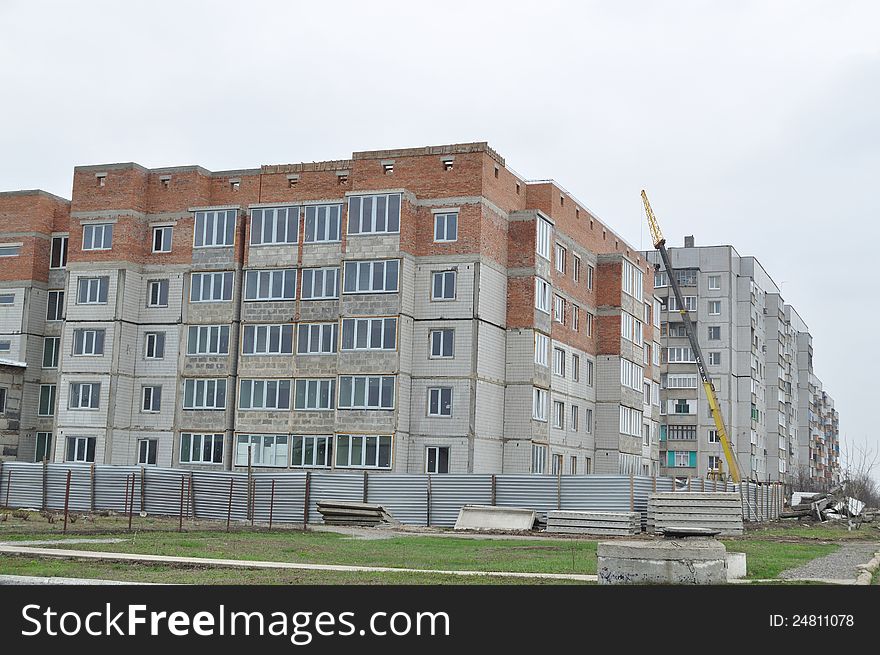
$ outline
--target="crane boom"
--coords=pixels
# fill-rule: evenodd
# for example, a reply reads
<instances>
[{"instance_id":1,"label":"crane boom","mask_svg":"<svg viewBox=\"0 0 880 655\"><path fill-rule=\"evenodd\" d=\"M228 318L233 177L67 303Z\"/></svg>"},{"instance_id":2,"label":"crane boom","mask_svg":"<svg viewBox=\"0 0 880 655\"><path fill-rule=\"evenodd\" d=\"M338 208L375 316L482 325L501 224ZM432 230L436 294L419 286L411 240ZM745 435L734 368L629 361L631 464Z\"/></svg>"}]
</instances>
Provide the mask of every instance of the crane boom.
<instances>
[{"instance_id":1,"label":"crane boom","mask_svg":"<svg viewBox=\"0 0 880 655\"><path fill-rule=\"evenodd\" d=\"M741 475L737 460L730 443L715 389L711 379L708 374L694 327L684 303L684 299L673 269L668 252L665 245L665 239L661 231L648 199L646 192L642 190L641 195L645 209L654 246L659 252L669 280L693 353L722 447L729 471L730 478L737 483L741 481Z\"/></svg>"}]
</instances>

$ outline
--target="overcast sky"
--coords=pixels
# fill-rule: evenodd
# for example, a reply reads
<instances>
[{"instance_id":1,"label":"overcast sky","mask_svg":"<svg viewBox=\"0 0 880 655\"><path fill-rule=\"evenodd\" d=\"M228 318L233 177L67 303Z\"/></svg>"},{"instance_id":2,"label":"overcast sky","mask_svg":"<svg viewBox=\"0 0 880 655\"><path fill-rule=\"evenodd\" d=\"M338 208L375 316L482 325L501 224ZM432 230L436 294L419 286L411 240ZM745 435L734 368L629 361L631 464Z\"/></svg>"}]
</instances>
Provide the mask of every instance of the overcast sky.
<instances>
[{"instance_id":1,"label":"overcast sky","mask_svg":"<svg viewBox=\"0 0 880 655\"><path fill-rule=\"evenodd\" d=\"M69 198L73 165L131 161L150 167L196 164L215 170L344 158L359 150L487 141L525 178L554 178L636 247L650 247L638 191L645 187L671 245L694 233L698 245L729 244L761 261L812 329L816 371L838 403L843 437L879 444L873 377L878 363L876 329L880 321L876 291L880 201L880 2L513 2L319 2L163 2L52 2L0 0L0 190L40 188Z\"/></svg>"}]
</instances>

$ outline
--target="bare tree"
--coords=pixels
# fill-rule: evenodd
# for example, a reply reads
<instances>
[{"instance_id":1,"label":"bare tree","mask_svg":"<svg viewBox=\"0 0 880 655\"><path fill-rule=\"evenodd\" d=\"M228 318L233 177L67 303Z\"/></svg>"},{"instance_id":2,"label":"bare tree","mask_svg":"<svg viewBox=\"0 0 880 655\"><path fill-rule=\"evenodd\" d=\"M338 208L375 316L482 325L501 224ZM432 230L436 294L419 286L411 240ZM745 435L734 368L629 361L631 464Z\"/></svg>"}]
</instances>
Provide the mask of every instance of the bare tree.
<instances>
[{"instance_id":1,"label":"bare tree","mask_svg":"<svg viewBox=\"0 0 880 655\"><path fill-rule=\"evenodd\" d=\"M846 495L857 499L865 503L867 507L880 507L880 487L875 477L875 471L880 463L880 448L869 443L866 438L864 443L852 444L844 439L842 450L842 481L845 485L845 491Z\"/></svg>"}]
</instances>

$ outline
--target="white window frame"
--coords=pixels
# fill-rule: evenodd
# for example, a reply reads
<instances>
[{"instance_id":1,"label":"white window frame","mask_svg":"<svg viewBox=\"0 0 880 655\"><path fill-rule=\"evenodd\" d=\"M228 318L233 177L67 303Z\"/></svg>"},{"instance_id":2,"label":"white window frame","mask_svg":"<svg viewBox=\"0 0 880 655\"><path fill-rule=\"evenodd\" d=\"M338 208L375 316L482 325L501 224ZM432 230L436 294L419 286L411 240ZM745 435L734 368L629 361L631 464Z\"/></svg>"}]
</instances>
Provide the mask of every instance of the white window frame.
<instances>
[{"instance_id":1,"label":"white window frame","mask_svg":"<svg viewBox=\"0 0 880 655\"><path fill-rule=\"evenodd\" d=\"M149 360L160 360L164 359L165 345L165 332L153 331L144 332L144 359Z\"/></svg>"},{"instance_id":2,"label":"white window frame","mask_svg":"<svg viewBox=\"0 0 880 655\"><path fill-rule=\"evenodd\" d=\"M76 305L107 304L109 296L109 276L101 276L89 277L86 276L77 278L77 284ZM85 299L81 300L84 294ZM103 300L101 299L103 294Z\"/></svg>"},{"instance_id":3,"label":"white window frame","mask_svg":"<svg viewBox=\"0 0 880 655\"><path fill-rule=\"evenodd\" d=\"M146 306L149 308L166 308L169 306L170 284L169 279L155 279L147 281L147 302ZM164 292L164 303L163 300L163 290Z\"/></svg>"},{"instance_id":4,"label":"white window frame","mask_svg":"<svg viewBox=\"0 0 880 655\"><path fill-rule=\"evenodd\" d=\"M534 332L535 354L535 363L540 366L549 367L549 359L550 337L540 332Z\"/></svg>"},{"instance_id":5,"label":"white window frame","mask_svg":"<svg viewBox=\"0 0 880 655\"><path fill-rule=\"evenodd\" d=\"M56 406L57 384L41 384L39 394L37 415L43 417L54 416L56 411ZM43 412L44 406L44 395L47 402L45 403L47 411Z\"/></svg>"},{"instance_id":6,"label":"white window frame","mask_svg":"<svg viewBox=\"0 0 880 655\"><path fill-rule=\"evenodd\" d=\"M547 422L547 406L548 394L547 390L533 387L533 410L532 419L543 422Z\"/></svg>"},{"instance_id":7,"label":"white window frame","mask_svg":"<svg viewBox=\"0 0 880 655\"><path fill-rule=\"evenodd\" d=\"M551 286L545 279L535 276L535 307L540 311L549 315L551 312Z\"/></svg>"},{"instance_id":8,"label":"white window frame","mask_svg":"<svg viewBox=\"0 0 880 655\"><path fill-rule=\"evenodd\" d=\"M238 209L217 209L215 210L202 210L194 212L194 223L193 248L214 248L231 247L235 245L236 227ZM208 238L208 223L212 225L210 242ZM228 225L231 220L231 229ZM217 229L222 225L222 230ZM223 238L218 240L218 235Z\"/></svg>"},{"instance_id":9,"label":"white window frame","mask_svg":"<svg viewBox=\"0 0 880 655\"><path fill-rule=\"evenodd\" d=\"M431 280L431 300L437 302L452 301L456 299L457 289L457 270L445 270L443 271L432 271ZM439 289L440 295L436 295Z\"/></svg>"},{"instance_id":10,"label":"white window frame","mask_svg":"<svg viewBox=\"0 0 880 655\"><path fill-rule=\"evenodd\" d=\"M719 325L717 326L707 326L707 341L721 341L721 326ZM712 336L716 334L718 336Z\"/></svg>"},{"instance_id":11,"label":"white window frame","mask_svg":"<svg viewBox=\"0 0 880 655\"><path fill-rule=\"evenodd\" d=\"M576 283L580 280L581 263L581 259L577 254L572 254L573 262L573 278Z\"/></svg>"},{"instance_id":12,"label":"white window frame","mask_svg":"<svg viewBox=\"0 0 880 655\"><path fill-rule=\"evenodd\" d=\"M244 300L249 302L268 301L292 301L296 299L297 270L293 268L285 269L250 269L245 272L245 287ZM281 295L276 295L275 282L280 277L280 287Z\"/></svg>"},{"instance_id":13,"label":"white window frame","mask_svg":"<svg viewBox=\"0 0 880 655\"><path fill-rule=\"evenodd\" d=\"M169 225L163 225L159 226L153 226L152 231L151 253L168 253L172 252L173 226ZM157 236L159 242L159 246L157 249Z\"/></svg>"},{"instance_id":14,"label":"white window frame","mask_svg":"<svg viewBox=\"0 0 880 655\"><path fill-rule=\"evenodd\" d=\"M547 446L533 443L532 446L532 455L531 470L532 474L545 474L546 470Z\"/></svg>"},{"instance_id":15,"label":"white window frame","mask_svg":"<svg viewBox=\"0 0 880 655\"><path fill-rule=\"evenodd\" d=\"M566 375L566 352L564 349L553 346L553 374L564 378Z\"/></svg>"},{"instance_id":16,"label":"white window frame","mask_svg":"<svg viewBox=\"0 0 880 655\"><path fill-rule=\"evenodd\" d=\"M229 345L230 325L189 325L187 331L187 356L217 356L229 354ZM225 340L225 351L223 346Z\"/></svg>"},{"instance_id":17,"label":"white window frame","mask_svg":"<svg viewBox=\"0 0 880 655\"><path fill-rule=\"evenodd\" d=\"M334 322L317 322L313 323L297 323L297 335L296 354L309 356L335 354L337 350L338 334L338 324Z\"/></svg>"},{"instance_id":18,"label":"white window frame","mask_svg":"<svg viewBox=\"0 0 880 655\"><path fill-rule=\"evenodd\" d=\"M342 319L341 351L362 351L381 350L392 351L397 349L397 317L351 317ZM378 331L379 342L374 341Z\"/></svg>"},{"instance_id":19,"label":"white window frame","mask_svg":"<svg viewBox=\"0 0 880 655\"><path fill-rule=\"evenodd\" d=\"M441 418L451 418L453 411L454 389L450 386L440 386L438 387L429 387L427 391L427 398L426 413L428 417Z\"/></svg>"},{"instance_id":20,"label":"white window frame","mask_svg":"<svg viewBox=\"0 0 880 655\"><path fill-rule=\"evenodd\" d=\"M343 263L343 294L348 295L374 293L398 293L400 284L400 259L386 259L384 260L348 260ZM369 273L367 283L367 288L361 288L361 277L360 272L363 267L368 267ZM374 287L380 276L376 273L381 264L381 270L382 288ZM393 277L395 283L393 288L389 288L389 277ZM349 281L353 277L354 281L353 287L349 287ZM390 270L394 270L394 276L389 276Z\"/></svg>"},{"instance_id":21,"label":"white window frame","mask_svg":"<svg viewBox=\"0 0 880 655\"><path fill-rule=\"evenodd\" d=\"M708 300L708 315L713 316L721 316L721 300Z\"/></svg>"},{"instance_id":22,"label":"white window frame","mask_svg":"<svg viewBox=\"0 0 880 655\"><path fill-rule=\"evenodd\" d=\"M708 354L707 361L708 365L715 366L721 366L721 351L709 351Z\"/></svg>"},{"instance_id":23,"label":"white window frame","mask_svg":"<svg viewBox=\"0 0 880 655\"><path fill-rule=\"evenodd\" d=\"M709 275L707 285L709 290L721 290L721 275Z\"/></svg>"},{"instance_id":24,"label":"white window frame","mask_svg":"<svg viewBox=\"0 0 880 655\"><path fill-rule=\"evenodd\" d=\"M95 453L97 445L95 437L77 436L70 436L66 438L65 449L65 461L72 463L94 463L96 455ZM71 441L73 444L73 457L70 457L71 451ZM91 449L91 459L88 457Z\"/></svg>"},{"instance_id":25,"label":"white window frame","mask_svg":"<svg viewBox=\"0 0 880 655\"><path fill-rule=\"evenodd\" d=\"M554 294L553 303L553 320L561 324L565 325L565 311L566 299L559 295Z\"/></svg>"},{"instance_id":26,"label":"white window frame","mask_svg":"<svg viewBox=\"0 0 880 655\"><path fill-rule=\"evenodd\" d=\"M291 444L290 467L295 468L330 468L332 464L332 453L333 435L291 435ZM319 444L323 443L323 461L320 461L320 453L322 449ZM311 454L310 461L306 461L309 451ZM297 460L297 451L299 451L299 457Z\"/></svg>"},{"instance_id":27,"label":"white window frame","mask_svg":"<svg viewBox=\"0 0 880 655\"><path fill-rule=\"evenodd\" d=\"M211 464L218 465L223 463L225 447L223 433L203 433L181 432L179 446L179 461L183 464ZM188 452L184 458L184 445L189 445ZM206 460L205 456L206 449L209 455ZM219 459L216 458L219 452Z\"/></svg>"},{"instance_id":28,"label":"white window frame","mask_svg":"<svg viewBox=\"0 0 880 655\"><path fill-rule=\"evenodd\" d=\"M554 251L554 265L557 272L564 275L566 271L567 248L556 241Z\"/></svg>"},{"instance_id":29,"label":"white window frame","mask_svg":"<svg viewBox=\"0 0 880 655\"><path fill-rule=\"evenodd\" d=\"M707 443L712 444L720 444L721 442L720 438L718 434L718 430L714 428L710 428L707 432Z\"/></svg>"},{"instance_id":30,"label":"white window frame","mask_svg":"<svg viewBox=\"0 0 880 655\"><path fill-rule=\"evenodd\" d=\"M334 445L334 468L388 469L392 469L394 456L394 443L393 435L381 435L375 434L371 435L359 434L336 434ZM360 441L359 451L361 455L360 461L356 462L351 459L355 449L350 446L355 439ZM366 459L368 452L371 448L368 442L373 442L372 450L376 455L369 463ZM383 464L381 457L383 450L387 453L387 462ZM347 441L344 449L340 447L340 442L344 437ZM348 457L340 463L343 453Z\"/></svg>"},{"instance_id":31,"label":"white window frame","mask_svg":"<svg viewBox=\"0 0 880 655\"><path fill-rule=\"evenodd\" d=\"M451 243L458 241L458 232L459 212L456 210L444 211L434 211L434 243ZM441 235L438 239L438 234Z\"/></svg>"},{"instance_id":32,"label":"white window frame","mask_svg":"<svg viewBox=\"0 0 880 655\"><path fill-rule=\"evenodd\" d=\"M52 461L53 457L53 449L54 433L45 431L47 432L36 432L35 441L34 462L42 462L43 460ZM39 457L42 452L43 457Z\"/></svg>"},{"instance_id":33,"label":"white window frame","mask_svg":"<svg viewBox=\"0 0 880 655\"><path fill-rule=\"evenodd\" d=\"M667 347L667 363L696 363L695 357L692 350L688 345L683 347ZM673 358L673 354L675 354L675 358Z\"/></svg>"},{"instance_id":34,"label":"white window frame","mask_svg":"<svg viewBox=\"0 0 880 655\"><path fill-rule=\"evenodd\" d=\"M73 343L72 356L81 357L88 357L103 356L105 351L106 329L102 328L77 328L73 330Z\"/></svg>"},{"instance_id":35,"label":"white window frame","mask_svg":"<svg viewBox=\"0 0 880 655\"><path fill-rule=\"evenodd\" d=\"M113 223L86 223L82 225L83 229L82 251L99 251L112 249L113 231ZM96 243L101 244L96 246Z\"/></svg>"},{"instance_id":36,"label":"white window frame","mask_svg":"<svg viewBox=\"0 0 880 655\"><path fill-rule=\"evenodd\" d=\"M540 216L536 216L536 254L549 261L551 256L551 247L553 224Z\"/></svg>"},{"instance_id":37,"label":"white window frame","mask_svg":"<svg viewBox=\"0 0 880 655\"><path fill-rule=\"evenodd\" d=\"M565 429L565 402L558 400L553 400L553 427L560 430Z\"/></svg>"},{"instance_id":38,"label":"white window frame","mask_svg":"<svg viewBox=\"0 0 880 655\"><path fill-rule=\"evenodd\" d=\"M450 359L455 357L455 328L439 328L429 331L429 359ZM445 354L447 347L448 342L448 350L449 354Z\"/></svg>"},{"instance_id":39,"label":"white window frame","mask_svg":"<svg viewBox=\"0 0 880 655\"><path fill-rule=\"evenodd\" d=\"M286 411L290 410L292 384L290 379L262 379L246 378L239 380L239 396L238 409L244 411Z\"/></svg>"},{"instance_id":40,"label":"white window frame","mask_svg":"<svg viewBox=\"0 0 880 655\"><path fill-rule=\"evenodd\" d=\"M289 467L290 445L290 436L286 434L237 434L235 441L235 466L248 466L248 451L250 451L250 462L251 466L278 468L285 468Z\"/></svg>"},{"instance_id":41,"label":"white window frame","mask_svg":"<svg viewBox=\"0 0 880 655\"><path fill-rule=\"evenodd\" d=\"M299 234L300 206L283 206L281 207L268 207L250 208L250 245L256 247L265 246L298 244ZM270 234L266 234L267 226Z\"/></svg>"},{"instance_id":42,"label":"white window frame","mask_svg":"<svg viewBox=\"0 0 880 655\"><path fill-rule=\"evenodd\" d=\"M65 292L62 290L50 290L47 294L47 307L46 318L47 322L54 322L64 320L64 306ZM55 298L55 307L56 311L53 318L50 313L52 306L52 298Z\"/></svg>"},{"instance_id":43,"label":"white window frame","mask_svg":"<svg viewBox=\"0 0 880 655\"><path fill-rule=\"evenodd\" d=\"M249 356L282 355L293 355L294 328L293 324L248 324L243 326L241 343L242 355ZM251 342L253 347L252 351L246 350L248 339L248 334L252 334ZM277 350L272 349L273 340L277 333ZM263 343L263 348L259 348L261 339Z\"/></svg>"},{"instance_id":44,"label":"white window frame","mask_svg":"<svg viewBox=\"0 0 880 655\"><path fill-rule=\"evenodd\" d=\"M149 466L155 466L158 461L158 439L139 439L137 443L138 461L138 465Z\"/></svg>"},{"instance_id":45,"label":"white window frame","mask_svg":"<svg viewBox=\"0 0 880 655\"><path fill-rule=\"evenodd\" d=\"M588 290L592 290L594 285L595 269L593 265L588 264L587 273L587 286Z\"/></svg>"},{"instance_id":46,"label":"white window frame","mask_svg":"<svg viewBox=\"0 0 880 655\"><path fill-rule=\"evenodd\" d=\"M226 409L226 378L185 378L183 392L183 409L195 411L217 411ZM189 401L187 396L192 396Z\"/></svg>"},{"instance_id":47,"label":"white window frame","mask_svg":"<svg viewBox=\"0 0 880 655\"><path fill-rule=\"evenodd\" d=\"M297 378L294 384L294 411L326 411L335 409L336 378Z\"/></svg>"},{"instance_id":48,"label":"white window frame","mask_svg":"<svg viewBox=\"0 0 880 655\"><path fill-rule=\"evenodd\" d=\"M339 285L340 267L319 267L315 268L303 268L301 271L301 285L300 294L302 300L330 300L339 298ZM319 288L321 293L315 293L316 289L316 278L320 278ZM328 294L328 289L331 285L331 276L332 278L332 291Z\"/></svg>"},{"instance_id":49,"label":"white window frame","mask_svg":"<svg viewBox=\"0 0 880 655\"><path fill-rule=\"evenodd\" d=\"M343 204L339 203L307 205L304 208L305 217L304 238L304 243L335 243L341 241L341 225L343 210Z\"/></svg>"},{"instance_id":50,"label":"white window frame","mask_svg":"<svg viewBox=\"0 0 880 655\"><path fill-rule=\"evenodd\" d=\"M41 362L41 368L46 369L58 369L60 358L60 337L48 336L43 337L43 350ZM47 354L51 355L49 367L46 364L46 359Z\"/></svg>"},{"instance_id":51,"label":"white window frame","mask_svg":"<svg viewBox=\"0 0 880 655\"><path fill-rule=\"evenodd\" d=\"M100 403L101 383L85 382L71 382L69 388L68 409L80 411L96 411L100 409ZM88 389L87 393L84 391Z\"/></svg>"},{"instance_id":52,"label":"white window frame","mask_svg":"<svg viewBox=\"0 0 880 655\"><path fill-rule=\"evenodd\" d=\"M50 250L50 270L58 270L65 269L68 259L69 235L57 235L52 237L52 240ZM55 265L55 244L56 240L60 242L58 257L59 260L58 265Z\"/></svg>"},{"instance_id":53,"label":"white window frame","mask_svg":"<svg viewBox=\"0 0 880 655\"><path fill-rule=\"evenodd\" d=\"M189 298L191 303L207 303L230 302L232 298L235 276L234 271L197 271L190 274L190 291ZM195 293L198 288L198 294ZM219 298L217 293L219 289Z\"/></svg>"},{"instance_id":54,"label":"white window frame","mask_svg":"<svg viewBox=\"0 0 880 655\"><path fill-rule=\"evenodd\" d=\"M159 413L161 410L162 385L143 385L141 397L141 413Z\"/></svg>"},{"instance_id":55,"label":"white window frame","mask_svg":"<svg viewBox=\"0 0 880 655\"><path fill-rule=\"evenodd\" d=\"M685 306L688 312L697 312L697 296L683 296ZM668 298L667 311L679 311L676 298L674 294L671 294Z\"/></svg>"},{"instance_id":56,"label":"white window frame","mask_svg":"<svg viewBox=\"0 0 880 655\"><path fill-rule=\"evenodd\" d=\"M348 198L349 207L348 214L348 235L357 236L361 235L396 234L400 233L400 226L402 203L402 194L398 193L355 195ZM379 199L383 199L384 205L384 216L380 217L379 204ZM366 199L370 199L369 217L365 215ZM392 205L396 205L396 217L393 210ZM384 225L384 229L379 229L380 224Z\"/></svg>"},{"instance_id":57,"label":"white window frame","mask_svg":"<svg viewBox=\"0 0 880 655\"><path fill-rule=\"evenodd\" d=\"M675 468L690 468L690 451L674 451L674 459L673 463Z\"/></svg>"},{"instance_id":58,"label":"white window frame","mask_svg":"<svg viewBox=\"0 0 880 655\"><path fill-rule=\"evenodd\" d=\"M451 450L449 446L427 446L425 458L425 474L448 474L450 469ZM441 461L440 454L444 450L446 454L446 463L445 470L441 470ZM433 468L431 465L433 451Z\"/></svg>"},{"instance_id":59,"label":"white window frame","mask_svg":"<svg viewBox=\"0 0 880 655\"><path fill-rule=\"evenodd\" d=\"M339 392L338 409L392 410L395 408L396 392L396 376L370 375L340 375L338 385ZM383 404L383 392L387 392L390 387L391 404ZM370 397L374 383L376 387L376 396L379 402L371 402ZM359 389L363 394L363 404L356 404L356 399L359 394Z\"/></svg>"}]
</instances>

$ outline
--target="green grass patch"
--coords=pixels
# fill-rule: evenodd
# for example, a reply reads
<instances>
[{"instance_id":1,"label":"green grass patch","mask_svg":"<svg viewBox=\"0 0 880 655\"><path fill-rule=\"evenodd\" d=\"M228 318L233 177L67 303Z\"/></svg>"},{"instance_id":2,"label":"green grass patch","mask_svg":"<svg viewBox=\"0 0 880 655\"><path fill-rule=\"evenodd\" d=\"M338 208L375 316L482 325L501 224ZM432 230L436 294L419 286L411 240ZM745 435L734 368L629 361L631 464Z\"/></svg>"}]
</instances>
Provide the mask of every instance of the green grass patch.
<instances>
[{"instance_id":1,"label":"green grass patch","mask_svg":"<svg viewBox=\"0 0 880 655\"><path fill-rule=\"evenodd\" d=\"M766 541L743 539L739 540L723 540L728 552L746 552L747 566L747 578L756 579L772 579L779 575L782 571L802 565L811 560L834 552L839 548L839 544L786 543L777 541Z\"/></svg>"}]
</instances>

